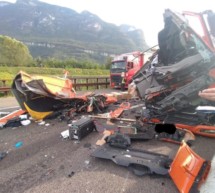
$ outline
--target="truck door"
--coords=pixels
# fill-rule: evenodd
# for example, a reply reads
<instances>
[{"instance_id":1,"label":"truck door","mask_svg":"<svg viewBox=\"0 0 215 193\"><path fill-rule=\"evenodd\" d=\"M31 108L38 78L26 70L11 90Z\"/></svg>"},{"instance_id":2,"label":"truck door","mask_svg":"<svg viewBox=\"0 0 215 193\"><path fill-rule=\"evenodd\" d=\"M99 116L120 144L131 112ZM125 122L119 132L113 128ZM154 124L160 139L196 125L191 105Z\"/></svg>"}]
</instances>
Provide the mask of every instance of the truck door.
<instances>
[{"instance_id":1,"label":"truck door","mask_svg":"<svg viewBox=\"0 0 215 193\"><path fill-rule=\"evenodd\" d=\"M212 50L215 50L215 44L214 40L215 36L214 37L215 31L215 14L211 11L206 11L201 13L197 13L185 11L183 14L187 19L189 24L192 28L202 39Z\"/></svg>"}]
</instances>

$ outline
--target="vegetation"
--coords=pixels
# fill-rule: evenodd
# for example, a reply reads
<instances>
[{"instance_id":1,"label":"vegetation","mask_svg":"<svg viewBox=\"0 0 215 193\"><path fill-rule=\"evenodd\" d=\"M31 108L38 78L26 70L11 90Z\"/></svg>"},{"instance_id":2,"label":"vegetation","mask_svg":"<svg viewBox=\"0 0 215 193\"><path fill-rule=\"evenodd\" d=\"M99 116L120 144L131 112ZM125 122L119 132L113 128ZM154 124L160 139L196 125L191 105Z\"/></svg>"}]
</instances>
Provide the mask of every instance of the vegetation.
<instances>
[{"instance_id":1,"label":"vegetation","mask_svg":"<svg viewBox=\"0 0 215 193\"><path fill-rule=\"evenodd\" d=\"M1 36L0 34L0 66L17 66L21 67L25 66L30 67L37 67L58 68L72 68L93 69L104 69L108 67L106 65L102 65L90 60L83 60L77 61L76 59L72 58L61 60L53 58L43 59L41 57L37 57L37 58L33 60L32 57L29 52L28 48L21 42L11 38L7 36Z\"/></svg>"},{"instance_id":2,"label":"vegetation","mask_svg":"<svg viewBox=\"0 0 215 193\"><path fill-rule=\"evenodd\" d=\"M26 65L32 62L32 57L29 52L28 48L21 42L11 38L7 36L4 36L0 35L0 63L1 65L10 66L19 66Z\"/></svg>"},{"instance_id":3,"label":"vegetation","mask_svg":"<svg viewBox=\"0 0 215 193\"><path fill-rule=\"evenodd\" d=\"M107 59L106 64L99 64L91 60L83 60L85 59L79 61L73 58L62 60L51 58L43 59L40 57L33 59L29 52L28 48L22 43L16 40L6 36L0 36L0 80L7 80L6 82L7 86L11 85L13 79L17 73L21 70L31 74L49 75L56 76L63 76L66 69L69 73L69 77L82 76L109 76L109 69L111 61L111 57Z\"/></svg>"},{"instance_id":4,"label":"vegetation","mask_svg":"<svg viewBox=\"0 0 215 193\"><path fill-rule=\"evenodd\" d=\"M90 69L107 69L108 65L104 64L106 65L99 64L90 60L83 60L79 61L73 58L68 59L64 60L55 59L55 58L42 59L39 57L35 59L33 66L37 67L41 67L58 68L73 68Z\"/></svg>"},{"instance_id":5,"label":"vegetation","mask_svg":"<svg viewBox=\"0 0 215 193\"><path fill-rule=\"evenodd\" d=\"M63 76L64 71L65 69L61 68L55 68L37 67L21 67L23 68L17 67L0 67L0 79L13 79L16 74L21 70L30 74L50 75L57 76ZM69 76L105 76L109 75L109 70L95 69L89 69L71 68L66 68L67 71L69 72Z\"/></svg>"}]
</instances>

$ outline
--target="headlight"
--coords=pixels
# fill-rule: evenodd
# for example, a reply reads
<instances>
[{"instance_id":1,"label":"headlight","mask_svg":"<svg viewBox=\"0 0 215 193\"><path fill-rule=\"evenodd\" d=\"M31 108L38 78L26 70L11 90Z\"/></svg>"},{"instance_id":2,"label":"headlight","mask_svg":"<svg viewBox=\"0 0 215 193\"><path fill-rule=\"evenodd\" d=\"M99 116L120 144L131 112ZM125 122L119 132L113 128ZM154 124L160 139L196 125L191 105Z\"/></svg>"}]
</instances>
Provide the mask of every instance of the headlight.
<instances>
[{"instance_id":1,"label":"headlight","mask_svg":"<svg viewBox=\"0 0 215 193\"><path fill-rule=\"evenodd\" d=\"M121 77L125 77L125 72L122 72L121 75Z\"/></svg>"}]
</instances>

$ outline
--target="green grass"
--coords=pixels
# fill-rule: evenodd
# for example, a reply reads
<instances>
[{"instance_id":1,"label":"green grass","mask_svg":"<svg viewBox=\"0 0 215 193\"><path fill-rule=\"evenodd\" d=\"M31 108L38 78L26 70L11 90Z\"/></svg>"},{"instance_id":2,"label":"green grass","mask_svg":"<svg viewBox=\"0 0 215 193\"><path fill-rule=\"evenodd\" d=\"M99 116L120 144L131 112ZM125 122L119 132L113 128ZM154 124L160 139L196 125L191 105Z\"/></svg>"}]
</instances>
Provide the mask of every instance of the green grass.
<instances>
[{"instance_id":1,"label":"green grass","mask_svg":"<svg viewBox=\"0 0 215 193\"><path fill-rule=\"evenodd\" d=\"M60 68L54 68L36 67L0 67L0 80L4 79L8 79L12 80L19 71L21 70L27 73L32 74L44 75L59 76L63 76L64 69ZM77 76L108 76L109 74L109 70L93 69L83 69L75 68L71 68L69 69L65 69L69 71L69 75L70 77Z\"/></svg>"}]
</instances>

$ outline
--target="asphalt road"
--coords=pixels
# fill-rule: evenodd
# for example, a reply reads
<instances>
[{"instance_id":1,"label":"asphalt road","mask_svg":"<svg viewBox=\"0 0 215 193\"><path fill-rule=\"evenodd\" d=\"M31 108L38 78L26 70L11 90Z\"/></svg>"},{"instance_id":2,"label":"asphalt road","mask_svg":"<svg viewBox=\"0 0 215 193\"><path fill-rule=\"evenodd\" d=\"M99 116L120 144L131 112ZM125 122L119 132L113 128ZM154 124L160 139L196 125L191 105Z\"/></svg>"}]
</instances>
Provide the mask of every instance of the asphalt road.
<instances>
[{"instance_id":1,"label":"asphalt road","mask_svg":"<svg viewBox=\"0 0 215 193\"><path fill-rule=\"evenodd\" d=\"M60 133L69 128L66 122L56 119L45 121L51 125L47 126L33 122L29 125L16 128L6 128L0 130L0 152L7 151L8 155L0 161L0 193L6 193L33 192L40 193L48 192L65 193L83 193L87 192L94 193L137 193L141 192L146 193L176 193L178 192L172 180L168 177L153 175L140 177L136 176L126 168L117 165L111 161L98 159L90 156L91 152L97 148L96 141L102 137L102 133L95 131L79 142L72 140L68 140L62 139ZM159 153L166 154L173 158L179 147L178 145L168 143L155 140L135 143L133 145L138 148ZM214 139L197 136L191 148L202 157L211 161L215 151L215 146ZM7 99L0 99L0 108L10 107L6 104ZM13 104L14 99L8 99L10 104L16 106L16 100ZM22 142L21 147L17 148L14 146L18 142Z\"/></svg>"}]
</instances>

